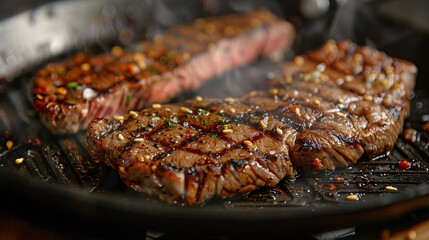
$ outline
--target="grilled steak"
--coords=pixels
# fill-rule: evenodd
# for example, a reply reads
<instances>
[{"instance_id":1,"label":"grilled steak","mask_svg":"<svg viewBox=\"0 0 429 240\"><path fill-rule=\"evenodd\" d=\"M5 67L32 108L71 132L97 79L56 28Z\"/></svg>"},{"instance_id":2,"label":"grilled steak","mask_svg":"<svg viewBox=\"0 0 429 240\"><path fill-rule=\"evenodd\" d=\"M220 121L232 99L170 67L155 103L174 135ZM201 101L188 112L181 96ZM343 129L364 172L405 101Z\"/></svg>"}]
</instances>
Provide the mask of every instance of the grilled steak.
<instances>
[{"instance_id":1,"label":"grilled steak","mask_svg":"<svg viewBox=\"0 0 429 240\"><path fill-rule=\"evenodd\" d=\"M108 165L119 170L122 179L130 186L140 191L155 195L169 202L179 201L194 204L200 203L215 196L227 197L237 192L247 192L262 186L273 186L285 177L293 177L294 175L288 154L288 150L282 138L267 134L263 130L242 121L242 115L251 112L248 106L233 102L209 99L200 101L196 100L190 101L183 105L171 104L161 106L156 104L150 109L145 109L139 113L133 112L124 116L108 117L96 120L88 128L88 142L91 153L96 159L104 160ZM270 118L258 114L254 118Z\"/></svg>"},{"instance_id":2,"label":"grilled steak","mask_svg":"<svg viewBox=\"0 0 429 240\"><path fill-rule=\"evenodd\" d=\"M370 157L388 152L393 146L402 128L403 122L409 111L409 97L413 87L416 70L415 66L405 61L392 58L374 49L357 46L349 41L337 42L329 41L322 47L303 56L299 56L284 65L284 75L272 79L273 88L268 92L252 92L238 99L201 99L189 100L179 104L155 105L138 113L133 112L120 116L107 117L94 120L90 125L87 133L89 148L93 157L102 161L118 170L124 182L134 189L156 195L170 202L183 201L189 204L201 203L215 196L225 197L241 191L248 191L264 185L272 186L284 177L294 177L294 171L329 170L353 164L365 154Z\"/></svg>"},{"instance_id":3,"label":"grilled steak","mask_svg":"<svg viewBox=\"0 0 429 240\"><path fill-rule=\"evenodd\" d=\"M290 46L294 36L294 30L292 25L276 17L266 10L261 9L248 13L243 13L227 16L199 19L188 25L181 25L168 29L164 35L156 36L153 40L139 43L134 51L128 51L115 46L110 53L93 56L80 53L62 62L50 64L40 70L35 78L32 92L34 100L34 106L44 124L54 133L72 133L86 128L89 122L95 118L100 116L124 113L132 109L140 109L152 103L166 101L184 89L193 89L212 77L234 67L248 63L260 56L266 56L286 50Z\"/></svg>"}]
</instances>

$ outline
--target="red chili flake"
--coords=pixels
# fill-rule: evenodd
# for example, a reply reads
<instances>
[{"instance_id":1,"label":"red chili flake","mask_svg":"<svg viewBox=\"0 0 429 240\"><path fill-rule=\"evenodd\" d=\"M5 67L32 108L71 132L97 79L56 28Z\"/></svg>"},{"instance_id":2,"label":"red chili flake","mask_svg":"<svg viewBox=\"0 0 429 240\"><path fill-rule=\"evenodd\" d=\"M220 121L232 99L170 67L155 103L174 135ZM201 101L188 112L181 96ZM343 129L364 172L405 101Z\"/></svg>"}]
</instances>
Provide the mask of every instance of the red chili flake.
<instances>
[{"instance_id":1,"label":"red chili flake","mask_svg":"<svg viewBox=\"0 0 429 240\"><path fill-rule=\"evenodd\" d=\"M291 111L293 111L298 108L300 107L296 105L291 105L287 108Z\"/></svg>"},{"instance_id":2,"label":"red chili flake","mask_svg":"<svg viewBox=\"0 0 429 240\"><path fill-rule=\"evenodd\" d=\"M314 158L316 159L313 159L312 163L313 167L314 167L319 170L322 169L323 166L320 159L318 158Z\"/></svg>"},{"instance_id":3,"label":"red chili flake","mask_svg":"<svg viewBox=\"0 0 429 240\"><path fill-rule=\"evenodd\" d=\"M332 184L328 184L327 187L328 190L333 191L337 189L336 185Z\"/></svg>"},{"instance_id":4,"label":"red chili flake","mask_svg":"<svg viewBox=\"0 0 429 240\"><path fill-rule=\"evenodd\" d=\"M40 145L41 143L41 139L37 138L35 138L33 142L34 145Z\"/></svg>"},{"instance_id":5,"label":"red chili flake","mask_svg":"<svg viewBox=\"0 0 429 240\"><path fill-rule=\"evenodd\" d=\"M400 160L398 164L399 169L406 169L410 168L411 165L409 161L405 159L401 160Z\"/></svg>"}]
</instances>

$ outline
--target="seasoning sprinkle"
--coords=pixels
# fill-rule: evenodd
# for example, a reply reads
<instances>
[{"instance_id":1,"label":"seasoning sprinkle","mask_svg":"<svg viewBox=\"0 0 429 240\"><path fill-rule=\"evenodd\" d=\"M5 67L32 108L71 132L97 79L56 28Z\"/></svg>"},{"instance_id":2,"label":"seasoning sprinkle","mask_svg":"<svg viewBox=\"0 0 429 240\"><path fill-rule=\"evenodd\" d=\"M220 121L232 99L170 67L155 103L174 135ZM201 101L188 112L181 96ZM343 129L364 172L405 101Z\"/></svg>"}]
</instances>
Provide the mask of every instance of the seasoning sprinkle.
<instances>
[{"instance_id":1,"label":"seasoning sprinkle","mask_svg":"<svg viewBox=\"0 0 429 240\"><path fill-rule=\"evenodd\" d=\"M234 131L231 129L223 129L223 133L231 133Z\"/></svg>"},{"instance_id":2,"label":"seasoning sprinkle","mask_svg":"<svg viewBox=\"0 0 429 240\"><path fill-rule=\"evenodd\" d=\"M320 105L321 103L319 99L315 99L314 102L316 105Z\"/></svg>"},{"instance_id":3,"label":"seasoning sprinkle","mask_svg":"<svg viewBox=\"0 0 429 240\"><path fill-rule=\"evenodd\" d=\"M76 88L78 86L78 82L74 81L73 82L69 82L67 83L67 87L71 89Z\"/></svg>"},{"instance_id":4,"label":"seasoning sprinkle","mask_svg":"<svg viewBox=\"0 0 429 240\"><path fill-rule=\"evenodd\" d=\"M188 108L184 106L182 106L181 108L180 106L180 111L187 113L191 113L192 111Z\"/></svg>"},{"instance_id":5,"label":"seasoning sprinkle","mask_svg":"<svg viewBox=\"0 0 429 240\"><path fill-rule=\"evenodd\" d=\"M358 201L359 199L359 197L355 194L351 194L347 196L346 199L352 201Z\"/></svg>"},{"instance_id":6,"label":"seasoning sprinkle","mask_svg":"<svg viewBox=\"0 0 429 240\"><path fill-rule=\"evenodd\" d=\"M259 124L264 130L267 126L267 125L264 121L261 120L259 123Z\"/></svg>"},{"instance_id":7,"label":"seasoning sprinkle","mask_svg":"<svg viewBox=\"0 0 429 240\"><path fill-rule=\"evenodd\" d=\"M364 100L368 101L372 101L373 99L374 98L370 95L366 94L365 96L364 94L364 98L363 96Z\"/></svg>"},{"instance_id":8,"label":"seasoning sprinkle","mask_svg":"<svg viewBox=\"0 0 429 240\"><path fill-rule=\"evenodd\" d=\"M24 158L20 157L22 158L17 158L15 161L16 164L22 164L24 160Z\"/></svg>"},{"instance_id":9,"label":"seasoning sprinkle","mask_svg":"<svg viewBox=\"0 0 429 240\"><path fill-rule=\"evenodd\" d=\"M85 71L89 71L91 69L91 65L87 63L85 63L81 65L81 70Z\"/></svg>"},{"instance_id":10,"label":"seasoning sprinkle","mask_svg":"<svg viewBox=\"0 0 429 240\"><path fill-rule=\"evenodd\" d=\"M277 127L276 130L276 131L279 135L283 135L284 131L283 133L283 130Z\"/></svg>"},{"instance_id":11,"label":"seasoning sprinkle","mask_svg":"<svg viewBox=\"0 0 429 240\"><path fill-rule=\"evenodd\" d=\"M135 118L139 116L138 112L134 111L129 111L129 114Z\"/></svg>"},{"instance_id":12,"label":"seasoning sprinkle","mask_svg":"<svg viewBox=\"0 0 429 240\"><path fill-rule=\"evenodd\" d=\"M61 95L66 95L68 91L67 90L67 89L63 87L60 87L56 89L56 92Z\"/></svg>"},{"instance_id":13,"label":"seasoning sprinkle","mask_svg":"<svg viewBox=\"0 0 429 240\"><path fill-rule=\"evenodd\" d=\"M117 136L119 140L124 140L125 139L123 135L122 135L120 132Z\"/></svg>"},{"instance_id":14,"label":"seasoning sprinkle","mask_svg":"<svg viewBox=\"0 0 429 240\"><path fill-rule=\"evenodd\" d=\"M223 100L226 102L232 103L236 100L235 99L231 97L228 97Z\"/></svg>"},{"instance_id":15,"label":"seasoning sprinkle","mask_svg":"<svg viewBox=\"0 0 429 240\"><path fill-rule=\"evenodd\" d=\"M345 115L345 113L341 112L336 112L336 115L342 117L346 116Z\"/></svg>"},{"instance_id":16,"label":"seasoning sprinkle","mask_svg":"<svg viewBox=\"0 0 429 240\"><path fill-rule=\"evenodd\" d=\"M353 81L354 77L350 75L346 75L345 78L346 81L349 82Z\"/></svg>"},{"instance_id":17,"label":"seasoning sprinkle","mask_svg":"<svg viewBox=\"0 0 429 240\"><path fill-rule=\"evenodd\" d=\"M133 141L136 142L143 142L144 140L144 138L134 138Z\"/></svg>"},{"instance_id":18,"label":"seasoning sprinkle","mask_svg":"<svg viewBox=\"0 0 429 240\"><path fill-rule=\"evenodd\" d=\"M8 140L6 143L6 145L7 149L11 149L13 147L14 143L12 140Z\"/></svg>"},{"instance_id":19,"label":"seasoning sprinkle","mask_svg":"<svg viewBox=\"0 0 429 240\"><path fill-rule=\"evenodd\" d=\"M161 108L161 104L159 104L155 103L157 104L152 104L152 108L156 108L157 109Z\"/></svg>"},{"instance_id":20,"label":"seasoning sprinkle","mask_svg":"<svg viewBox=\"0 0 429 240\"><path fill-rule=\"evenodd\" d=\"M254 146L252 142L248 140L246 140L242 143L244 143L248 149L252 150L256 148L256 146Z\"/></svg>"},{"instance_id":21,"label":"seasoning sprinkle","mask_svg":"<svg viewBox=\"0 0 429 240\"><path fill-rule=\"evenodd\" d=\"M113 118L118 121L124 120L125 119L124 116L120 115L115 115Z\"/></svg>"},{"instance_id":22,"label":"seasoning sprinkle","mask_svg":"<svg viewBox=\"0 0 429 240\"><path fill-rule=\"evenodd\" d=\"M294 59L294 63L301 66L302 65L304 64L304 58L301 56L296 56Z\"/></svg>"},{"instance_id":23,"label":"seasoning sprinkle","mask_svg":"<svg viewBox=\"0 0 429 240\"><path fill-rule=\"evenodd\" d=\"M196 96L195 99L196 101L201 102L203 101L203 98L200 96Z\"/></svg>"},{"instance_id":24,"label":"seasoning sprinkle","mask_svg":"<svg viewBox=\"0 0 429 240\"><path fill-rule=\"evenodd\" d=\"M271 94L273 95L277 95L278 93L278 89L274 88L273 87L270 91Z\"/></svg>"},{"instance_id":25,"label":"seasoning sprinkle","mask_svg":"<svg viewBox=\"0 0 429 240\"><path fill-rule=\"evenodd\" d=\"M398 189L396 187L390 186L386 186L385 189L389 191L397 191Z\"/></svg>"},{"instance_id":26,"label":"seasoning sprinkle","mask_svg":"<svg viewBox=\"0 0 429 240\"><path fill-rule=\"evenodd\" d=\"M253 91L255 90L251 91L249 95L252 97L258 96L257 95L257 91Z\"/></svg>"}]
</instances>

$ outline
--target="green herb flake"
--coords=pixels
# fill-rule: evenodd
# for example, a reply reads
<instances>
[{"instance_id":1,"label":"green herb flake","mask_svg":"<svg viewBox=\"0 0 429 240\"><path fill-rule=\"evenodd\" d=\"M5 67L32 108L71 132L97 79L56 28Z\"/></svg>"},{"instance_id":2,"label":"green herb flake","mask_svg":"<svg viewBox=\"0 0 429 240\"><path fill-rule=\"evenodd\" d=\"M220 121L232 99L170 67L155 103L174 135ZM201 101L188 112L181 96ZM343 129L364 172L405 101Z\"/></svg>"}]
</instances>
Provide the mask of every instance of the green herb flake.
<instances>
[{"instance_id":1,"label":"green herb flake","mask_svg":"<svg viewBox=\"0 0 429 240\"><path fill-rule=\"evenodd\" d=\"M199 108L197 111L198 114L203 115L207 115L208 113L208 111L204 109Z\"/></svg>"},{"instance_id":2,"label":"green herb flake","mask_svg":"<svg viewBox=\"0 0 429 240\"><path fill-rule=\"evenodd\" d=\"M67 83L67 87L71 89L75 88L79 85L78 82L74 81L73 82L69 82Z\"/></svg>"},{"instance_id":3,"label":"green herb flake","mask_svg":"<svg viewBox=\"0 0 429 240\"><path fill-rule=\"evenodd\" d=\"M168 126L173 127L171 126L175 126L178 124L174 122L169 118L163 118L163 119Z\"/></svg>"},{"instance_id":4,"label":"green herb flake","mask_svg":"<svg viewBox=\"0 0 429 240\"><path fill-rule=\"evenodd\" d=\"M152 66L147 66L147 68L146 69L150 72L155 74L159 74L159 72Z\"/></svg>"},{"instance_id":5,"label":"green herb flake","mask_svg":"<svg viewBox=\"0 0 429 240\"><path fill-rule=\"evenodd\" d=\"M213 138L217 138L219 136L215 133L212 133L211 136Z\"/></svg>"},{"instance_id":6,"label":"green herb flake","mask_svg":"<svg viewBox=\"0 0 429 240\"><path fill-rule=\"evenodd\" d=\"M127 95L125 101L125 106L128 107L130 103L131 100L131 96L129 95Z\"/></svg>"},{"instance_id":7,"label":"green herb flake","mask_svg":"<svg viewBox=\"0 0 429 240\"><path fill-rule=\"evenodd\" d=\"M223 117L224 113L224 110L222 109L214 112L214 113L218 115L222 115Z\"/></svg>"}]
</instances>

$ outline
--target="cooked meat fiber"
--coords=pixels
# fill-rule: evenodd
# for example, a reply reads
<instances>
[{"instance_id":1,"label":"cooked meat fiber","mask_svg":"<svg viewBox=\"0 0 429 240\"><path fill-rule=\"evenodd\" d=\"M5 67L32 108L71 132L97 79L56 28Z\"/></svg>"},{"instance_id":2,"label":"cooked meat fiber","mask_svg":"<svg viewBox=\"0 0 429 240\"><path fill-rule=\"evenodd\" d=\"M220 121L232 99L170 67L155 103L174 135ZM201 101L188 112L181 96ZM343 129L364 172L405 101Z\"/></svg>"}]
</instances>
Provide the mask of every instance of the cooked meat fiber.
<instances>
[{"instance_id":1,"label":"cooked meat fiber","mask_svg":"<svg viewBox=\"0 0 429 240\"><path fill-rule=\"evenodd\" d=\"M338 42L329 41L322 47L303 56L299 56L284 65L285 75L272 79L273 88L267 92L252 92L238 99L223 99L191 100L178 104L156 105L139 113L132 112L123 116L108 117L95 120L90 124L87 135L91 154L119 171L125 183L135 189L158 196L167 201L183 201L189 204L201 203L215 196L223 197L267 185L272 186L284 177L293 177L294 171L331 170L337 167L345 167L355 163L365 154L369 157L385 153L391 150L402 128L403 122L409 111L409 97L413 87L416 70L415 66L405 61L392 58L371 48L357 46L349 41Z\"/></svg>"},{"instance_id":2,"label":"cooked meat fiber","mask_svg":"<svg viewBox=\"0 0 429 240\"><path fill-rule=\"evenodd\" d=\"M165 101L174 96L184 89L191 89L197 87L210 78L233 68L250 62L261 56L268 56L284 51L289 48L294 37L294 30L291 24L278 18L266 10L260 9L251 12L197 20L191 24L177 26L170 29L163 35L156 36L153 41L139 43L134 51L125 50L115 46L111 52L93 56L82 53L77 54L71 58L58 63L49 64L38 72L35 78L32 92L34 100L34 106L42 121L52 132L60 134L76 132L86 128L89 122L97 117L124 113L132 109L140 109L153 103Z\"/></svg>"}]
</instances>

